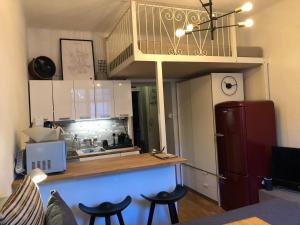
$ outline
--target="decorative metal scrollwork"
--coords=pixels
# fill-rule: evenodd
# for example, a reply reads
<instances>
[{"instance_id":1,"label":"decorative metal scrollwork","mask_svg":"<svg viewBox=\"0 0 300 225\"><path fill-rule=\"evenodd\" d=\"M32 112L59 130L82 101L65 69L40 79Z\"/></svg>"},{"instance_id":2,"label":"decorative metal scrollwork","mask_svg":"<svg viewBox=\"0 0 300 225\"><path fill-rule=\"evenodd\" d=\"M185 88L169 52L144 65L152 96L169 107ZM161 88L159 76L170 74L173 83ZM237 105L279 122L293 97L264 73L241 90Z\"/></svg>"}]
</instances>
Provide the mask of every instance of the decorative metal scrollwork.
<instances>
[{"instance_id":1,"label":"decorative metal scrollwork","mask_svg":"<svg viewBox=\"0 0 300 225\"><path fill-rule=\"evenodd\" d=\"M197 24L201 23L201 16L198 11L188 11L187 14L187 19L188 23Z\"/></svg>"},{"instance_id":2,"label":"decorative metal scrollwork","mask_svg":"<svg viewBox=\"0 0 300 225\"><path fill-rule=\"evenodd\" d=\"M194 49L194 55L201 56L207 56L208 54L207 50L200 50L196 49L195 51Z\"/></svg>"},{"instance_id":3,"label":"decorative metal scrollwork","mask_svg":"<svg viewBox=\"0 0 300 225\"><path fill-rule=\"evenodd\" d=\"M201 32L195 32L189 35L179 38L175 35L178 28L186 29L187 25L192 24L200 24L209 20L209 18L206 11L192 9L172 7L155 5L156 4L138 3L137 9L138 21L138 38L140 50L145 54L152 54L153 52L156 54L183 55L191 55L206 56L211 55L226 56L230 56L231 52L225 49L230 49L230 36L228 31L221 30L216 35L216 42L211 43L209 39L209 31L200 33ZM197 27L200 29L206 29L210 27L210 22ZM223 25L229 24L228 23L229 18L225 17L222 20ZM215 13L215 16L220 16L220 13ZM210 51L210 47L215 50ZM146 43L143 45L140 43Z\"/></svg>"},{"instance_id":4,"label":"decorative metal scrollwork","mask_svg":"<svg viewBox=\"0 0 300 225\"><path fill-rule=\"evenodd\" d=\"M183 55L183 51L180 49L178 49L170 48L168 52L169 55Z\"/></svg>"},{"instance_id":5,"label":"decorative metal scrollwork","mask_svg":"<svg viewBox=\"0 0 300 225\"><path fill-rule=\"evenodd\" d=\"M184 21L185 16L186 16L184 11L180 10L174 10L174 17L175 21L180 22L180 21Z\"/></svg>"},{"instance_id":6,"label":"decorative metal scrollwork","mask_svg":"<svg viewBox=\"0 0 300 225\"><path fill-rule=\"evenodd\" d=\"M174 19L174 14L172 9L168 8L165 8L161 10L161 14L162 18L164 18L166 20L170 21Z\"/></svg>"}]
</instances>

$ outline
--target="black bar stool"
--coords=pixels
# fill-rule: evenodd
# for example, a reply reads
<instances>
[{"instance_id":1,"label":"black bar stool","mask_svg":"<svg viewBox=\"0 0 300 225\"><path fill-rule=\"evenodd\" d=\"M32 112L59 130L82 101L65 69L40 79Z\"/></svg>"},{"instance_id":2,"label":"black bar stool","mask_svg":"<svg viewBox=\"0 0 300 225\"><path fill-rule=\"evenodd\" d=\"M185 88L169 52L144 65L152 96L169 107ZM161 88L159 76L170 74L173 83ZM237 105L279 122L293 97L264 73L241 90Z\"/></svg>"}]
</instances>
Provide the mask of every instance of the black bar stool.
<instances>
[{"instance_id":1,"label":"black bar stool","mask_svg":"<svg viewBox=\"0 0 300 225\"><path fill-rule=\"evenodd\" d=\"M179 221L175 203L186 195L187 191L187 188L183 186L179 185L177 185L174 191L170 193L166 192L161 192L156 195L157 196L148 197L143 195L141 196L150 202L151 202L150 210L147 225L151 225L152 224L153 216L155 208L155 204L168 205L171 220L172 224L180 223L179 222Z\"/></svg>"},{"instance_id":2,"label":"black bar stool","mask_svg":"<svg viewBox=\"0 0 300 225\"><path fill-rule=\"evenodd\" d=\"M131 203L132 199L130 196L127 196L122 202L115 204L109 202L105 202L96 207L88 207L80 203L79 206L80 209L91 216L90 220L89 225L94 225L96 217L104 217L105 219L105 224L107 225L111 225L111 222L110 217L116 215L117 215L120 225L125 225L122 215L122 211Z\"/></svg>"}]
</instances>

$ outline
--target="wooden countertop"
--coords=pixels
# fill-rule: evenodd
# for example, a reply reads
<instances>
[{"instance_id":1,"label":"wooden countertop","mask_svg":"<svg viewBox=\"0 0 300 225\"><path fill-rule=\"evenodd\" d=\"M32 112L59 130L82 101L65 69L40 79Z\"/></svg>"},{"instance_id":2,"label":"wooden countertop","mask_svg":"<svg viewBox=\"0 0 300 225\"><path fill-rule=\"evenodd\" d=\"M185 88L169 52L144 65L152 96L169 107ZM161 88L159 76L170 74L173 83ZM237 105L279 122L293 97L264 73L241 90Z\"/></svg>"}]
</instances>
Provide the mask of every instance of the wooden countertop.
<instances>
[{"instance_id":1,"label":"wooden countertop","mask_svg":"<svg viewBox=\"0 0 300 225\"><path fill-rule=\"evenodd\" d=\"M170 159L162 160L148 154L143 154L139 155L136 155L120 157L88 161L80 162L72 162L68 163L67 167L67 171L63 173L56 174L48 176L47 180L42 183L45 183L73 179L111 174L136 170L140 170L149 168L166 166L171 165L179 164L185 162L186 160L182 158L178 157ZM22 180L15 180L12 185L15 189Z\"/></svg>"}]
</instances>

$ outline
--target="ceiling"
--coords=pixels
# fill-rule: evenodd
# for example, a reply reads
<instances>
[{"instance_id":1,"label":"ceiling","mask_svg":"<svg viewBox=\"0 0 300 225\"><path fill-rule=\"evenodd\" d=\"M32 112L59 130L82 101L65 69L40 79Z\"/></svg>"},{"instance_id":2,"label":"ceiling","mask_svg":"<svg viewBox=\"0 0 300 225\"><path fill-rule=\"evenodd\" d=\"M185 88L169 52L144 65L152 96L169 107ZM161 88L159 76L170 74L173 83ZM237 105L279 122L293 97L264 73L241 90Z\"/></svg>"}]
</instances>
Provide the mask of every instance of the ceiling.
<instances>
[{"instance_id":1,"label":"ceiling","mask_svg":"<svg viewBox=\"0 0 300 225\"><path fill-rule=\"evenodd\" d=\"M29 27L47 28L54 29L80 30L95 31L102 33L105 37L110 32L120 17L130 5L130 0L53 0L49 1L41 0L25 0L23 1L27 23ZM217 9L226 11L235 8L248 0L214 0L214 4ZM198 7L200 4L198 0L155 0L159 3L181 5L194 7ZM252 0L252 2L261 6L267 5L269 2L277 0Z\"/></svg>"}]
</instances>

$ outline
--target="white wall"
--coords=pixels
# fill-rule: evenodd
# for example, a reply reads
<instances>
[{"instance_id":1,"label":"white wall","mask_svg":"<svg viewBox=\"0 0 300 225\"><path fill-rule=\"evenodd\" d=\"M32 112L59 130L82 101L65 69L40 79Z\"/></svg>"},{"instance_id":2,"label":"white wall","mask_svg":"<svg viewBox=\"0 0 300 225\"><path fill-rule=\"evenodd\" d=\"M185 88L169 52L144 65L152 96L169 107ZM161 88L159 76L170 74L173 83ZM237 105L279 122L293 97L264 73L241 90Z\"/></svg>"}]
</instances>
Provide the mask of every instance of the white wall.
<instances>
[{"instance_id":1,"label":"white wall","mask_svg":"<svg viewBox=\"0 0 300 225\"><path fill-rule=\"evenodd\" d=\"M60 44L60 38L77 39L93 40L94 47L94 51L95 67L97 64L97 60L106 60L105 47L105 40L100 33L96 33L87 31L58 30L51 29L29 28L27 29L28 41L28 63L34 58L43 55L49 57L53 60L56 65L57 69L55 79L60 79L62 74L61 69ZM97 72L97 66L96 69Z\"/></svg>"},{"instance_id":2,"label":"white wall","mask_svg":"<svg viewBox=\"0 0 300 225\"><path fill-rule=\"evenodd\" d=\"M0 164L0 196L7 196L11 191L11 184L13 180L13 166L14 152L23 144L21 133L22 130L27 127L29 123L28 102L28 89L27 74L26 51L26 38L25 21L20 3L21 0L1 0L0 9L0 13L1 17L0 22L1 31L0 40L0 94Z\"/></svg>"},{"instance_id":3,"label":"white wall","mask_svg":"<svg viewBox=\"0 0 300 225\"><path fill-rule=\"evenodd\" d=\"M240 45L261 46L264 48L265 55L270 61L270 65L269 69L270 75L270 89L271 99L275 102L277 117L277 125L278 141L279 145L300 147L300 107L299 103L300 95L300 66L299 62L300 56L300 47L299 43L300 37L300 24L299 15L300 5L299 0L290 0L286 1L270 0L268 6L260 9L252 16L255 21L255 26L248 30L240 30L238 38ZM254 82L252 86L254 91L258 89Z\"/></svg>"}]
</instances>

